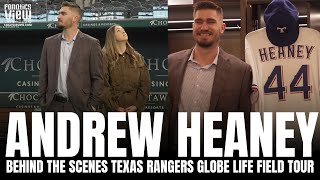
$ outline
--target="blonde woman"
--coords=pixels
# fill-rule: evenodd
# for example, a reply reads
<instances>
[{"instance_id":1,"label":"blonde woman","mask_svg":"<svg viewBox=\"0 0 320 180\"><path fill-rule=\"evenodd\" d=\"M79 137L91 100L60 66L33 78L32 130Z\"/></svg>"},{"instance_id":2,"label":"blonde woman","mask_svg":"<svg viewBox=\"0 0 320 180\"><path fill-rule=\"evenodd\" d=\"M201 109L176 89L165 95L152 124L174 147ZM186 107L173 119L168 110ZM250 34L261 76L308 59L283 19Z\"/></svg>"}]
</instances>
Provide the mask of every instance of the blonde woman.
<instances>
[{"instance_id":1,"label":"blonde woman","mask_svg":"<svg viewBox=\"0 0 320 180\"><path fill-rule=\"evenodd\" d=\"M144 110L144 106L148 99L150 87L150 78L148 69L141 54L140 54L132 47L128 41L128 36L123 27L117 25L113 25L107 30L105 43L102 50L103 56L103 68L105 88L102 99L104 102L107 112L111 111L126 112L140 112Z\"/></svg>"}]
</instances>

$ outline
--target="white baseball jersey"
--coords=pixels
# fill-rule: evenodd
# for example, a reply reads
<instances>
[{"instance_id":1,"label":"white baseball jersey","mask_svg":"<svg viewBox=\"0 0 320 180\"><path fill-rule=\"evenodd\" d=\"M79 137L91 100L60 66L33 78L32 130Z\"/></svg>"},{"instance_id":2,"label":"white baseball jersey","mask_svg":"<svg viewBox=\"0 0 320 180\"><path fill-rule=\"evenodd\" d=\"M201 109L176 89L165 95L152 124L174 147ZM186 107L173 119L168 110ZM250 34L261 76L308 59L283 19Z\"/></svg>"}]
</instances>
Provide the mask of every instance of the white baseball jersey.
<instances>
[{"instance_id":1,"label":"white baseball jersey","mask_svg":"<svg viewBox=\"0 0 320 180\"><path fill-rule=\"evenodd\" d=\"M300 27L298 40L293 44L288 46L280 47L273 45L269 40L266 33L266 29L264 28L248 33L245 39L245 54L246 62L251 65L253 73L253 86L256 86L258 90L258 96L256 93L257 100L253 100L254 111L267 112L316 112L320 111L319 83L320 77L320 33L316 30L310 28Z\"/></svg>"}]
</instances>

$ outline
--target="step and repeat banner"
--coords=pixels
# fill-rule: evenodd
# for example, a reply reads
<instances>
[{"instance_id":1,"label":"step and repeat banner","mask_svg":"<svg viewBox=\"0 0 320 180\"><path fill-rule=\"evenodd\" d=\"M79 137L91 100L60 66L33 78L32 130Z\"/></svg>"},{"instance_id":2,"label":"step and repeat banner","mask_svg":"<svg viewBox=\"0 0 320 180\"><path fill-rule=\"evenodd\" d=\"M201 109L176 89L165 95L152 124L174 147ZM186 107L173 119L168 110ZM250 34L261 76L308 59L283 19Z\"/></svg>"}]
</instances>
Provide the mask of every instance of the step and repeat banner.
<instances>
[{"instance_id":1,"label":"step and repeat banner","mask_svg":"<svg viewBox=\"0 0 320 180\"><path fill-rule=\"evenodd\" d=\"M41 49L45 38L60 32L56 27L55 22L57 19L61 1L49 1L45 0L31 1L0 1L0 35L2 42L0 46L0 81L4 84L0 86L0 108L11 108L39 110L38 99L37 93L39 84L38 80L39 76ZM136 50L142 54L149 68L151 79L151 90L148 102L146 106L146 111L151 111L158 110L162 111L166 108L167 88L168 84L167 79L167 27L168 7L166 2L157 1L147 1L136 3L132 1L115 2L101 1L75 1L80 5L83 10L83 16L79 26L80 30L90 35L99 39L102 48L104 44L106 30L114 24L118 24L124 27L128 34L130 42Z\"/></svg>"},{"instance_id":2,"label":"step and repeat banner","mask_svg":"<svg viewBox=\"0 0 320 180\"><path fill-rule=\"evenodd\" d=\"M55 25L62 0L21 0L14 1L0 0L0 83L0 174L5 175L10 175L24 173L35 173L31 170L34 164L39 168L36 172L40 174L57 173L63 173L63 171L51 171L48 162L44 160L29 159L21 158L21 154L14 150L14 156L9 155L7 149L13 147L10 143L11 132L14 131L15 127L19 127L19 132L22 132L19 125L9 125L13 123L24 124L26 134L17 134L19 141L24 144L23 148L28 149L28 144L26 141L30 140L31 134L37 131L31 127L35 125L37 120L32 117L36 112L41 110L38 101L39 74L40 68L40 60L43 43L46 38L61 32ZM158 113L165 112L167 108L168 76L167 70L168 66L167 57L168 53L167 44L168 5L166 1L123 1L93 0L76 1L84 11L82 19L79 25L79 29L83 32L99 39L102 48L104 46L106 33L107 29L114 24L118 24L125 28L128 35L130 44L143 56L149 70L151 82L149 98L145 108L146 113L149 112L153 117L153 112ZM26 116L24 120L15 121L16 118L12 118L14 113L11 113L9 118L9 112L13 112L24 113ZM96 159L91 161L97 164L97 168L102 167L104 169L109 161ZM102 142L96 143L100 146L96 149L104 149L104 144L108 142ZM81 136L79 135L72 135L71 141ZM16 170L17 161L22 169ZM61 129L53 126L46 126L56 130ZM103 134L107 140L106 132L112 131L108 129ZM96 123L97 128L104 126ZM70 126L70 130L78 127ZM106 169L99 172L106 173ZM84 147L88 145L93 143L86 143ZM54 160L53 165L59 161ZM161 129L161 124L156 126ZM82 160L77 160L76 165ZM108 123L108 120L100 122ZM49 140L46 142L53 142L53 140ZM116 137L115 133L112 137Z\"/></svg>"},{"instance_id":3,"label":"step and repeat banner","mask_svg":"<svg viewBox=\"0 0 320 180\"><path fill-rule=\"evenodd\" d=\"M0 80L2 84L0 87L0 108L4 108L39 109L37 90L38 92L39 81L40 59L42 46L45 38L59 32L56 30L39 30L35 31L30 30L26 31L9 31L1 33L1 39L6 38L7 42L1 45L0 62ZM146 106L146 110L158 110L163 111L166 105L167 91L168 84L167 79L167 35L166 28L150 28L126 29L132 46L144 56L145 61L149 68L151 83L151 90L149 98L149 101ZM100 40L101 46L103 46L106 29L80 29L84 32L96 37Z\"/></svg>"}]
</instances>

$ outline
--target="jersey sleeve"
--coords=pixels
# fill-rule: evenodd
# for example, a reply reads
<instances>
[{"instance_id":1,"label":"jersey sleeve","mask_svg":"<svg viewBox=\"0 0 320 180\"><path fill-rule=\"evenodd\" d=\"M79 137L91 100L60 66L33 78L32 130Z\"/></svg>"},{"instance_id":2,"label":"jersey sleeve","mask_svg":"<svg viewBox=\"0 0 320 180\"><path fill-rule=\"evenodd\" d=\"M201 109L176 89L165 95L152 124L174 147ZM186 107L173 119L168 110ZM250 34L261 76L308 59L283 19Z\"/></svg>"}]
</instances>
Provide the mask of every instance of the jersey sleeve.
<instances>
[{"instance_id":1,"label":"jersey sleeve","mask_svg":"<svg viewBox=\"0 0 320 180\"><path fill-rule=\"evenodd\" d=\"M252 88L251 99L252 111L259 111L259 98L258 81L258 74L257 70L258 70L257 64L253 55L252 49L251 47L250 36L253 34L248 34L245 38L245 61L251 66L252 70L253 77L252 82Z\"/></svg>"}]
</instances>

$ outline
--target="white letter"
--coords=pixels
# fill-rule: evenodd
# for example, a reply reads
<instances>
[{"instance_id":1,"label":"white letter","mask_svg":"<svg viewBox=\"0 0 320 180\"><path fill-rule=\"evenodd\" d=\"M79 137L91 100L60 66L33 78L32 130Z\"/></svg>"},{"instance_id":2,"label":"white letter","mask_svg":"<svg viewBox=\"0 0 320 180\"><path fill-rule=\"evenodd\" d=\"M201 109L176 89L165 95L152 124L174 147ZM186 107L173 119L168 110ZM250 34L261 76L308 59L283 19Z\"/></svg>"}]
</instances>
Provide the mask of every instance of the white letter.
<instances>
[{"instance_id":1,"label":"white letter","mask_svg":"<svg viewBox=\"0 0 320 180\"><path fill-rule=\"evenodd\" d=\"M251 157L259 157L260 151L260 146L259 146L261 143L261 147L263 154L264 157L272 157L272 149L273 145L272 142L273 136L272 131L272 124L273 120L271 112L265 112L264 115L263 121L263 125L262 127L262 122L260 114L260 112L251 112L250 115L250 146L250 151Z\"/></svg>"},{"instance_id":2,"label":"white letter","mask_svg":"<svg viewBox=\"0 0 320 180\"><path fill-rule=\"evenodd\" d=\"M153 132L150 130L152 129L151 122L150 112L142 112L141 114L141 118L140 133L139 135L138 126L137 113L135 112L128 112L131 142L132 150L132 155L135 157L144 157L145 142L147 142L147 149L148 157L158 157L159 155L160 143L161 139L161 135L163 116L163 112L155 112L154 115Z\"/></svg>"},{"instance_id":3,"label":"white letter","mask_svg":"<svg viewBox=\"0 0 320 180\"><path fill-rule=\"evenodd\" d=\"M200 112L192 112L191 115L191 128L187 128L188 121L187 118L187 113L185 112L178 112L178 156L181 157L187 157L187 140L189 136L191 139L191 156L194 157L199 157L200 155Z\"/></svg>"},{"instance_id":4,"label":"white letter","mask_svg":"<svg viewBox=\"0 0 320 180\"><path fill-rule=\"evenodd\" d=\"M247 157L248 155L247 149L246 134L245 124L244 113L242 112L229 112L228 115L228 120L226 133L225 152L225 157L233 157L233 151L235 150L239 150L239 156L242 157ZM237 134L238 142L234 142L235 138L235 131L237 128Z\"/></svg>"},{"instance_id":5,"label":"white letter","mask_svg":"<svg viewBox=\"0 0 320 180\"><path fill-rule=\"evenodd\" d=\"M84 118L83 125L83 156L86 157L92 157L92 146L93 144L92 139L95 138L95 145L96 145L95 149L96 151L95 156L98 157L104 157L105 153L105 141L103 133L105 128L105 120L103 114L99 112L84 112L83 115L83 120ZM93 128L93 122L95 122L95 128Z\"/></svg>"},{"instance_id":6,"label":"white letter","mask_svg":"<svg viewBox=\"0 0 320 180\"><path fill-rule=\"evenodd\" d=\"M14 157L15 155L15 150L20 150L21 157L29 157L28 140L25 112L10 112L9 117L9 121L7 138L6 151L6 157ZM16 138L17 132L18 130L18 136L20 141L16 142Z\"/></svg>"},{"instance_id":7,"label":"white letter","mask_svg":"<svg viewBox=\"0 0 320 180\"><path fill-rule=\"evenodd\" d=\"M79 118L77 114L72 112L58 112L58 117L57 121L58 127L58 157L71 157L76 156L78 152L80 147L80 125ZM67 149L67 126L68 120L70 123L70 147L71 148Z\"/></svg>"},{"instance_id":8,"label":"white letter","mask_svg":"<svg viewBox=\"0 0 320 180\"><path fill-rule=\"evenodd\" d=\"M14 160L6 160L6 173L12 173L14 169L13 166L13 162L12 161Z\"/></svg>"},{"instance_id":9,"label":"white letter","mask_svg":"<svg viewBox=\"0 0 320 180\"><path fill-rule=\"evenodd\" d=\"M44 128L42 116L42 112L32 112L32 157L41 157L41 142L43 145L44 155L47 157L53 157L54 155L54 128L55 130L54 123L54 113L52 112L46 112L45 115L45 124L46 128Z\"/></svg>"},{"instance_id":10,"label":"white letter","mask_svg":"<svg viewBox=\"0 0 320 180\"><path fill-rule=\"evenodd\" d=\"M126 112L108 112L108 156L111 157L126 157L126 148L117 148L117 139L120 138L125 138L126 136L125 130L124 129L120 129L120 131L117 127L117 122L120 121L126 121Z\"/></svg>"},{"instance_id":11,"label":"white letter","mask_svg":"<svg viewBox=\"0 0 320 180\"><path fill-rule=\"evenodd\" d=\"M213 125L214 121L222 121L222 113L220 112L204 112L204 153L204 157L222 157L223 154L222 149L223 148L213 148L213 138L221 138L222 136L222 134L221 129L213 129Z\"/></svg>"},{"instance_id":12,"label":"white letter","mask_svg":"<svg viewBox=\"0 0 320 180\"><path fill-rule=\"evenodd\" d=\"M318 112L310 112L309 115L309 119L310 120L306 121L305 113L303 112L297 112L297 118L300 129L301 136L303 143L303 156L306 157L311 157L312 155L312 141L315 128L317 122Z\"/></svg>"},{"instance_id":13,"label":"white letter","mask_svg":"<svg viewBox=\"0 0 320 180\"><path fill-rule=\"evenodd\" d=\"M294 121L294 113L292 112L277 112L276 115L276 156L279 157L294 157L295 155L295 153L294 148L286 148L286 138L294 138L294 132L292 129L288 130L286 130L285 124L286 126L286 121Z\"/></svg>"}]
</instances>

